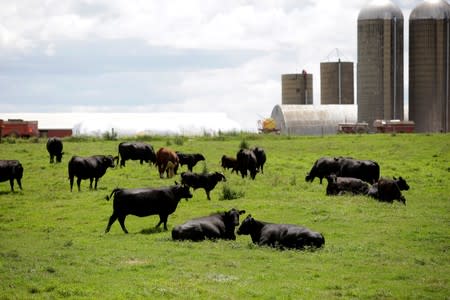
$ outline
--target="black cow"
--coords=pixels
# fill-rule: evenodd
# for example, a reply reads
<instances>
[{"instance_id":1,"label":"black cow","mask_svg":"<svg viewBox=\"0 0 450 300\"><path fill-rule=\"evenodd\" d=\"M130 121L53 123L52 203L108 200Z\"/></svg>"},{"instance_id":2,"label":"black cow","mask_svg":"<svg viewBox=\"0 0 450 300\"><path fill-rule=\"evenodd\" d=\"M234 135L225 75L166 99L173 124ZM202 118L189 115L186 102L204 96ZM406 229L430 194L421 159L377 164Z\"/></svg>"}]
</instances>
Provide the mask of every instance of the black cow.
<instances>
[{"instance_id":1,"label":"black cow","mask_svg":"<svg viewBox=\"0 0 450 300\"><path fill-rule=\"evenodd\" d=\"M264 173L263 171L264 165L266 161L266 154L263 148L259 147L256 147L251 149L255 155L257 162L257 169L261 170L262 175Z\"/></svg>"},{"instance_id":2,"label":"black cow","mask_svg":"<svg viewBox=\"0 0 450 300\"><path fill-rule=\"evenodd\" d=\"M305 178L306 182L313 182L314 178L318 177L320 181L320 185L322 182L323 178L332 174L339 174L340 169L340 165L339 158L324 157L317 159L310 171Z\"/></svg>"},{"instance_id":3,"label":"black cow","mask_svg":"<svg viewBox=\"0 0 450 300\"><path fill-rule=\"evenodd\" d=\"M18 160L0 160L0 182L8 181L9 180L10 181L10 185L11 191L15 192L14 191L14 178L19 186L19 188L22 190L21 180L23 176L23 168L21 164Z\"/></svg>"},{"instance_id":4,"label":"black cow","mask_svg":"<svg viewBox=\"0 0 450 300\"><path fill-rule=\"evenodd\" d=\"M257 160L255 155L254 152L248 149L240 149L237 153L236 158L237 156L237 160L238 168L241 174L242 178L246 177L248 173L246 172L249 171L252 179L255 179L255 177L258 171L257 164Z\"/></svg>"},{"instance_id":5,"label":"black cow","mask_svg":"<svg viewBox=\"0 0 450 300\"><path fill-rule=\"evenodd\" d=\"M167 230L167 217L175 211L179 202L183 198L193 198L188 186L184 185L176 184L168 187L154 188L122 189L118 188L113 190L110 196L105 198L108 200L114 195L113 206L113 212L106 228L105 233L109 232L112 224L118 219L122 229L126 234L128 232L125 226L125 217L130 214L140 217L155 215L159 215L160 220L156 227L157 229L163 222L164 226L164 229Z\"/></svg>"},{"instance_id":6,"label":"black cow","mask_svg":"<svg viewBox=\"0 0 450 300\"><path fill-rule=\"evenodd\" d=\"M139 160L142 165L144 160L147 164L149 162L156 163L156 155L152 146L148 144L140 142L123 142L118 145L118 150L120 158L120 166L125 167L126 160Z\"/></svg>"},{"instance_id":7,"label":"black cow","mask_svg":"<svg viewBox=\"0 0 450 300\"><path fill-rule=\"evenodd\" d=\"M363 195L367 195L370 187L368 183L356 178L346 177L338 177L333 174L326 177L328 184L326 190L326 195L341 195L349 192L355 195L359 194Z\"/></svg>"},{"instance_id":8,"label":"black cow","mask_svg":"<svg viewBox=\"0 0 450 300\"><path fill-rule=\"evenodd\" d=\"M317 177L320 179L320 183L322 184L322 179L327 176L334 174L339 177L348 177L357 178L372 184L378 180L380 173L379 165L375 161L367 160L359 160L351 158L341 157L333 157L335 158L323 157L316 161L311 170L306 176L305 180L311 182Z\"/></svg>"},{"instance_id":9,"label":"black cow","mask_svg":"<svg viewBox=\"0 0 450 300\"><path fill-rule=\"evenodd\" d=\"M188 170L192 172L193 171L193 167L200 161L204 161L206 159L205 158L202 154L198 153L192 154L183 153L178 151L176 151L176 153L179 159L179 163L181 166L186 165L188 166Z\"/></svg>"},{"instance_id":10,"label":"black cow","mask_svg":"<svg viewBox=\"0 0 450 300\"><path fill-rule=\"evenodd\" d=\"M92 189L92 183L95 178L95 184L94 188L97 189L97 185L98 181L106 172L108 167L114 168L114 158L110 155L107 156L103 155L94 155L96 156L86 157L73 156L68 164L68 171L70 183L70 190L72 191L73 187L74 177L77 176L77 181L78 191L80 191L80 184L82 179L90 179L90 189Z\"/></svg>"},{"instance_id":11,"label":"black cow","mask_svg":"<svg viewBox=\"0 0 450 300\"><path fill-rule=\"evenodd\" d=\"M234 157L223 155L221 159L221 165L223 169L232 169L231 173L236 172L237 175L239 170L238 166L237 159Z\"/></svg>"},{"instance_id":12,"label":"black cow","mask_svg":"<svg viewBox=\"0 0 450 300\"><path fill-rule=\"evenodd\" d=\"M357 178L362 180L371 184L377 182L380 176L380 168L377 162L370 160L358 160L350 158L339 158L340 166L340 170L338 176L343 177L348 177Z\"/></svg>"},{"instance_id":13,"label":"black cow","mask_svg":"<svg viewBox=\"0 0 450 300\"><path fill-rule=\"evenodd\" d=\"M234 240L236 239L235 232L235 227L239 225L239 215L245 213L244 209L240 211L233 208L231 210L214 214L209 216L202 217L190 220L183 224L176 226L172 231L172 238L175 240L184 240L201 241L207 239L221 239Z\"/></svg>"},{"instance_id":14,"label":"black cow","mask_svg":"<svg viewBox=\"0 0 450 300\"><path fill-rule=\"evenodd\" d=\"M61 162L62 156L65 152L62 152L63 148L63 144L61 139L57 137L52 137L48 139L46 146L48 153L49 151L50 159L50 163L54 163L54 157L56 158L56 162L59 163Z\"/></svg>"},{"instance_id":15,"label":"black cow","mask_svg":"<svg viewBox=\"0 0 450 300\"><path fill-rule=\"evenodd\" d=\"M253 242L254 243L261 246L268 246L282 248L280 249L287 248L302 249L306 247L314 247L319 248L323 246L325 242L324 236L320 233L312 231L307 228L289 224L275 224L256 220L250 215L248 215L239 228L237 232L238 235L250 235Z\"/></svg>"},{"instance_id":16,"label":"black cow","mask_svg":"<svg viewBox=\"0 0 450 300\"><path fill-rule=\"evenodd\" d=\"M405 197L401 193L402 190L409 190L409 186L406 181L406 180L401 177L397 178L394 177L393 179L389 179L381 178L377 183L373 184L369 190L368 195L383 202L388 202L392 203L394 199L401 202L406 205L406 201Z\"/></svg>"},{"instance_id":17,"label":"black cow","mask_svg":"<svg viewBox=\"0 0 450 300\"><path fill-rule=\"evenodd\" d=\"M210 200L210 191L213 190L219 181L227 181L224 175L218 172L203 174L188 172L181 172L181 184L185 184L194 189L202 188L205 190L208 200Z\"/></svg>"}]
</instances>

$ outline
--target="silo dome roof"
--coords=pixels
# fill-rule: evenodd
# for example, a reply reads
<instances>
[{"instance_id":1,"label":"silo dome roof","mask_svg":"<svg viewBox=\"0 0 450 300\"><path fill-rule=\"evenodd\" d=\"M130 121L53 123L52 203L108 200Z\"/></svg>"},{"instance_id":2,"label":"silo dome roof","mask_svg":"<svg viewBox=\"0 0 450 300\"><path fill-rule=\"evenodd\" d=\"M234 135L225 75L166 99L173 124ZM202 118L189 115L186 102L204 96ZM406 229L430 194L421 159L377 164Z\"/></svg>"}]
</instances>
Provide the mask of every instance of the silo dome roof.
<instances>
[{"instance_id":1,"label":"silo dome roof","mask_svg":"<svg viewBox=\"0 0 450 300\"><path fill-rule=\"evenodd\" d=\"M443 19L450 18L450 5L446 1L442 0L426 0L420 4L415 7L410 16L410 20L419 19Z\"/></svg>"},{"instance_id":2,"label":"silo dome roof","mask_svg":"<svg viewBox=\"0 0 450 300\"><path fill-rule=\"evenodd\" d=\"M358 20L386 19L392 19L395 17L398 19L403 19L403 15L401 9L394 3L390 0L373 0L359 12Z\"/></svg>"}]
</instances>

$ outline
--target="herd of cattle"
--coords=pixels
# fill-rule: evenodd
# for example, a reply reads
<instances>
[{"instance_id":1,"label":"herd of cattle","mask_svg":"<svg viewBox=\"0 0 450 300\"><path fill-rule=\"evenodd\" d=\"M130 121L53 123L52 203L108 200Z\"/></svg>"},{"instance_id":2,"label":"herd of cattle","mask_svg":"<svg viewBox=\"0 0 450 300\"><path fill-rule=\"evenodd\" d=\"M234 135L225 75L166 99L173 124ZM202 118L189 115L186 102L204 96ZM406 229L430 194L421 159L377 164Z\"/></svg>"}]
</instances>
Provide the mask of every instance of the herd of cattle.
<instances>
[{"instance_id":1,"label":"herd of cattle","mask_svg":"<svg viewBox=\"0 0 450 300\"><path fill-rule=\"evenodd\" d=\"M143 216L159 215L160 220L156 227L162 224L167 231L167 217L174 213L181 199L188 199L193 197L190 189L204 189L208 200L210 200L210 193L219 182L227 180L221 172L194 173L193 169L199 161L204 161L205 157L199 153L191 154L173 151L168 148L160 148L156 153L151 145L140 142L123 142L118 145L119 155L115 157L108 155L98 155L87 157L73 156L68 163L68 172L71 192L73 188L74 177L77 177L77 185L79 192L81 180L90 179L90 190L95 179L94 189L97 189L98 180L105 174L108 168L113 168L118 164L124 168L127 160L139 160L141 164L145 162L154 164L158 169L159 176L169 178L177 174L179 167L186 165L189 170L180 174L181 184L157 188L114 189L106 199L113 199L113 212L108 222L105 232L108 233L113 223L118 220L122 229L126 234L125 219L127 215ZM322 157L316 161L304 180L311 182L318 176L321 185L324 177L328 182L325 195L341 195L346 193L367 195L384 202L392 203L395 199L406 205L406 201L401 192L410 188L402 177L392 179L380 178L380 167L376 162L368 160L358 160L346 157ZM250 235L254 244L285 248L322 247L325 242L324 236L305 227L288 224L277 224L256 220L249 214L237 230L237 234ZM246 212L234 209L190 220L183 224L173 227L172 238L176 240L236 239L235 229L239 224L239 216ZM235 157L223 155L221 159L222 169L231 169L231 173L241 174L242 178L248 175L254 180L258 172L263 173L266 156L264 149L257 147L250 149L240 149ZM0 160L0 181L10 181L11 191L14 191L14 179L18 183L20 190L24 168L18 160ZM60 138L50 138L46 144L50 157L50 163L62 161L63 145Z\"/></svg>"}]
</instances>

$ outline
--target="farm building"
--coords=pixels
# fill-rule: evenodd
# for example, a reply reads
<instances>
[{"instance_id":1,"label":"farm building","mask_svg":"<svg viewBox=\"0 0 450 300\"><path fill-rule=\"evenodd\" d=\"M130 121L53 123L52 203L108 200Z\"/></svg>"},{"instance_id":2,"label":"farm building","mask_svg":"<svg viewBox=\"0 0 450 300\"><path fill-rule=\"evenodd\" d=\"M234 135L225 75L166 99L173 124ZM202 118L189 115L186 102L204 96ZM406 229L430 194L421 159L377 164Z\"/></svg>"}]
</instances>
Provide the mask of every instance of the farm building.
<instances>
[{"instance_id":1,"label":"farm building","mask_svg":"<svg viewBox=\"0 0 450 300\"><path fill-rule=\"evenodd\" d=\"M384 1L372 1L360 11L358 18L358 37L357 90L358 114L358 121L368 123L371 129L375 120L380 119L388 120L393 119L404 120L403 95L403 59L404 55L403 42L403 14L399 7L390 0Z\"/></svg>"},{"instance_id":2,"label":"farm building","mask_svg":"<svg viewBox=\"0 0 450 300\"><path fill-rule=\"evenodd\" d=\"M275 120L277 129L283 134L302 135L336 134L338 129L338 125L344 123L355 123L357 119L357 105L334 105L333 104L316 106L312 105L277 105L272 109L271 118Z\"/></svg>"},{"instance_id":3,"label":"farm building","mask_svg":"<svg viewBox=\"0 0 450 300\"><path fill-rule=\"evenodd\" d=\"M240 131L241 127L237 122L228 118L226 114L222 113L172 113L168 112L166 113L8 113L0 114L0 119L14 119L37 120L39 124L39 128L46 130L55 130L63 128L72 130L73 135L78 135L101 136L106 133L114 131L119 136L150 135L163 135L167 134L176 135L191 135L216 134L219 132L225 132Z\"/></svg>"},{"instance_id":4,"label":"farm building","mask_svg":"<svg viewBox=\"0 0 450 300\"><path fill-rule=\"evenodd\" d=\"M446 1L440 0L435 1L425 1L418 5L411 13L409 23L409 118L415 122L417 132L449 132L450 96L449 90L450 78L449 74L450 64L450 6Z\"/></svg>"}]
</instances>

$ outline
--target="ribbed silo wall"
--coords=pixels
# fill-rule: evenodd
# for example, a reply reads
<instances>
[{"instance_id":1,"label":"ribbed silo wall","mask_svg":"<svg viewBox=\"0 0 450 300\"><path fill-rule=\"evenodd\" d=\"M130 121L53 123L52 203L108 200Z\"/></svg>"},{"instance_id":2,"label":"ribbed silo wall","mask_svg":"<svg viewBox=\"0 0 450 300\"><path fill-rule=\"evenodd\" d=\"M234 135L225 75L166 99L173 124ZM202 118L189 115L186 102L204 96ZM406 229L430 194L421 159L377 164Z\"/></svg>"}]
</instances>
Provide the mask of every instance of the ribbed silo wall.
<instances>
[{"instance_id":1,"label":"ribbed silo wall","mask_svg":"<svg viewBox=\"0 0 450 300\"><path fill-rule=\"evenodd\" d=\"M403 56L403 19L376 19L372 20L358 20L358 49L357 82L358 122L367 122L370 128L373 128L373 121L379 119L389 120L392 119L404 119L403 98Z\"/></svg>"},{"instance_id":2,"label":"ribbed silo wall","mask_svg":"<svg viewBox=\"0 0 450 300\"><path fill-rule=\"evenodd\" d=\"M448 90L449 84L449 19L443 19L439 20L433 19L418 19L414 20L410 20L409 47L409 119L415 122L415 132L449 132L449 94Z\"/></svg>"},{"instance_id":3,"label":"ribbed silo wall","mask_svg":"<svg viewBox=\"0 0 450 300\"><path fill-rule=\"evenodd\" d=\"M304 104L313 104L313 74L282 74L282 104L295 104L299 105Z\"/></svg>"},{"instance_id":4,"label":"ribbed silo wall","mask_svg":"<svg viewBox=\"0 0 450 300\"><path fill-rule=\"evenodd\" d=\"M321 87L321 104L354 104L354 74L353 69L355 65L351 62L339 62L322 62L320 65Z\"/></svg>"}]
</instances>

